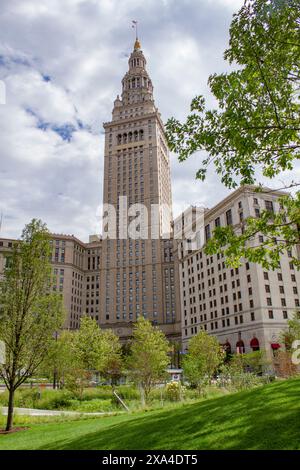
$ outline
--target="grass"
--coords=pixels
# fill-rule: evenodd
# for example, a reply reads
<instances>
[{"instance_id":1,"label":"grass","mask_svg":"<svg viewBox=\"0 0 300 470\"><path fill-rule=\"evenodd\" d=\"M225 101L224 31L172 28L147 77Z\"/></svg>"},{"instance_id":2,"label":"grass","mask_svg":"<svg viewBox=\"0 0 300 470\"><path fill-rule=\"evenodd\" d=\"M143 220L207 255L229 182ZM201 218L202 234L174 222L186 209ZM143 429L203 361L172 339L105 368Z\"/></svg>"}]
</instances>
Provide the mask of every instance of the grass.
<instances>
[{"instance_id":1,"label":"grass","mask_svg":"<svg viewBox=\"0 0 300 470\"><path fill-rule=\"evenodd\" d=\"M140 413L123 414L98 418L57 423L39 424L32 425L31 429L13 434L0 436L0 449L93 449L97 450L132 449L198 449L300 449L300 378L282 381L250 390L201 401L193 404L172 406L168 409Z\"/></svg>"}]
</instances>

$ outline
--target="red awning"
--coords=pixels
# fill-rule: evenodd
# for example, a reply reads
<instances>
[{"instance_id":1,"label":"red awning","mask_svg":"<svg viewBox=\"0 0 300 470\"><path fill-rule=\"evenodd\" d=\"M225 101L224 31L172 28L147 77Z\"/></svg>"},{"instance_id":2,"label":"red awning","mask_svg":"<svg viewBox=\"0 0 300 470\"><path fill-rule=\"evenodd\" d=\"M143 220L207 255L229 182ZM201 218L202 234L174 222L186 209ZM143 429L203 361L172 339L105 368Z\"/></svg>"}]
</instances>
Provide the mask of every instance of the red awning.
<instances>
[{"instance_id":1,"label":"red awning","mask_svg":"<svg viewBox=\"0 0 300 470\"><path fill-rule=\"evenodd\" d=\"M258 347L259 346L259 342L257 338L253 338L250 342L250 346L251 348L256 347Z\"/></svg>"},{"instance_id":2,"label":"red awning","mask_svg":"<svg viewBox=\"0 0 300 470\"><path fill-rule=\"evenodd\" d=\"M275 350L279 349L281 346L279 343L271 343L271 348Z\"/></svg>"}]
</instances>

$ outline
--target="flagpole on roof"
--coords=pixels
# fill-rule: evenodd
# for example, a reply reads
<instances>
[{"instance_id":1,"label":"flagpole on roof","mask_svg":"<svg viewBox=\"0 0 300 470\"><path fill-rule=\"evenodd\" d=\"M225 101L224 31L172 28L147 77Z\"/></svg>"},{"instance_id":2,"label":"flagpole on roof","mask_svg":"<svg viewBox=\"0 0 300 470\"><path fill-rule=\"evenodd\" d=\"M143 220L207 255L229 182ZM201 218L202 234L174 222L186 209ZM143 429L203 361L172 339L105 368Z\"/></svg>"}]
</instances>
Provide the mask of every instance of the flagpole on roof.
<instances>
[{"instance_id":1,"label":"flagpole on roof","mask_svg":"<svg viewBox=\"0 0 300 470\"><path fill-rule=\"evenodd\" d=\"M132 20L132 26L135 30L136 34L136 41L138 38L138 21L136 20Z\"/></svg>"}]
</instances>

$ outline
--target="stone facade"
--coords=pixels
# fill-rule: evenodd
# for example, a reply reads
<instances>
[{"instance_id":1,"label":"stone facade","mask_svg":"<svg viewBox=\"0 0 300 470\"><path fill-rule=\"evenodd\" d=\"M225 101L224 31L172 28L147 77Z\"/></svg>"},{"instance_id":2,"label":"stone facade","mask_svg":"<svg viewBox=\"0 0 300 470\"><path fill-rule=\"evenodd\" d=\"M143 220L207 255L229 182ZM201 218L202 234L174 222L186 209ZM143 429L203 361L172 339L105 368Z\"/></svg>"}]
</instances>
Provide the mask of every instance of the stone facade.
<instances>
[{"instance_id":1,"label":"stone facade","mask_svg":"<svg viewBox=\"0 0 300 470\"><path fill-rule=\"evenodd\" d=\"M183 349L187 349L189 339L202 329L217 337L220 343L230 347L232 352L243 350L249 352L259 344L260 348L266 349L270 354L279 342L279 334L287 326L287 321L299 307L300 272L295 269L288 253L281 257L280 266L273 271L266 270L262 266L252 263L246 263L236 269L226 267L222 255L206 256L202 246L206 238L211 236L215 226L231 224L239 231L244 219L250 216L257 217L262 209L279 210L278 197L284 193L269 190L261 193L256 192L254 187L246 186L238 189L214 207L198 212L202 218L198 231L194 236L200 247L191 250L188 242L177 240L177 252L179 264L182 318L182 335ZM176 238L183 225L192 227L192 216L198 211L192 206L174 221L174 233ZM253 243L257 244L262 241L259 233Z\"/></svg>"},{"instance_id":2,"label":"stone facade","mask_svg":"<svg viewBox=\"0 0 300 470\"><path fill-rule=\"evenodd\" d=\"M137 40L129 60L129 69L122 81L122 96L115 99L111 122L105 123L104 185L103 202L111 206L116 216L116 232L108 238L109 228L104 222L103 242L102 240L103 254L101 269L101 302L99 323L103 327L113 328L123 340L131 335L133 322L141 315L160 327L168 337L180 338L180 301L178 292L175 288L175 279L178 275L175 271L173 256L173 240L167 238L171 233L172 207L170 165L168 150L160 114L154 103L152 83L146 69L146 59ZM137 204L141 205L139 233L134 237L128 232L127 226L135 217L131 211ZM159 208L154 215L152 211L153 207ZM127 198L124 205L123 198Z\"/></svg>"},{"instance_id":3,"label":"stone facade","mask_svg":"<svg viewBox=\"0 0 300 470\"><path fill-rule=\"evenodd\" d=\"M89 243L83 243L74 236L58 234L51 234L52 254L52 261L54 280L53 290L62 293L66 312L65 328L72 329L77 329L80 323L80 319L83 314L87 314L99 321L99 315L100 292L99 285L101 250L101 239L91 236ZM15 240L11 240L0 238L0 273L3 273L7 258Z\"/></svg>"}]
</instances>

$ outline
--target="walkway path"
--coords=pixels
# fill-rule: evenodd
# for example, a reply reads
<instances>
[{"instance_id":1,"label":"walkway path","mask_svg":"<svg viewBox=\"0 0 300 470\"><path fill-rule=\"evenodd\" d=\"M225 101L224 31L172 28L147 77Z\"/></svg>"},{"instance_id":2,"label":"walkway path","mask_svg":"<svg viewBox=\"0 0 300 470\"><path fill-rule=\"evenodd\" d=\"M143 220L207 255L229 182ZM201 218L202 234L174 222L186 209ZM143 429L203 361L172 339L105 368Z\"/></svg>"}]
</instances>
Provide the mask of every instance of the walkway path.
<instances>
[{"instance_id":1,"label":"walkway path","mask_svg":"<svg viewBox=\"0 0 300 470\"><path fill-rule=\"evenodd\" d=\"M45 410L25 408L14 408L14 410L17 414L21 415L40 416L59 416L63 415L78 416L82 415L87 416L101 416L105 415L112 414L114 413L104 412L92 412L88 413L88 412L65 411L49 410ZM0 408L0 409L3 415L7 415L7 407Z\"/></svg>"}]
</instances>

